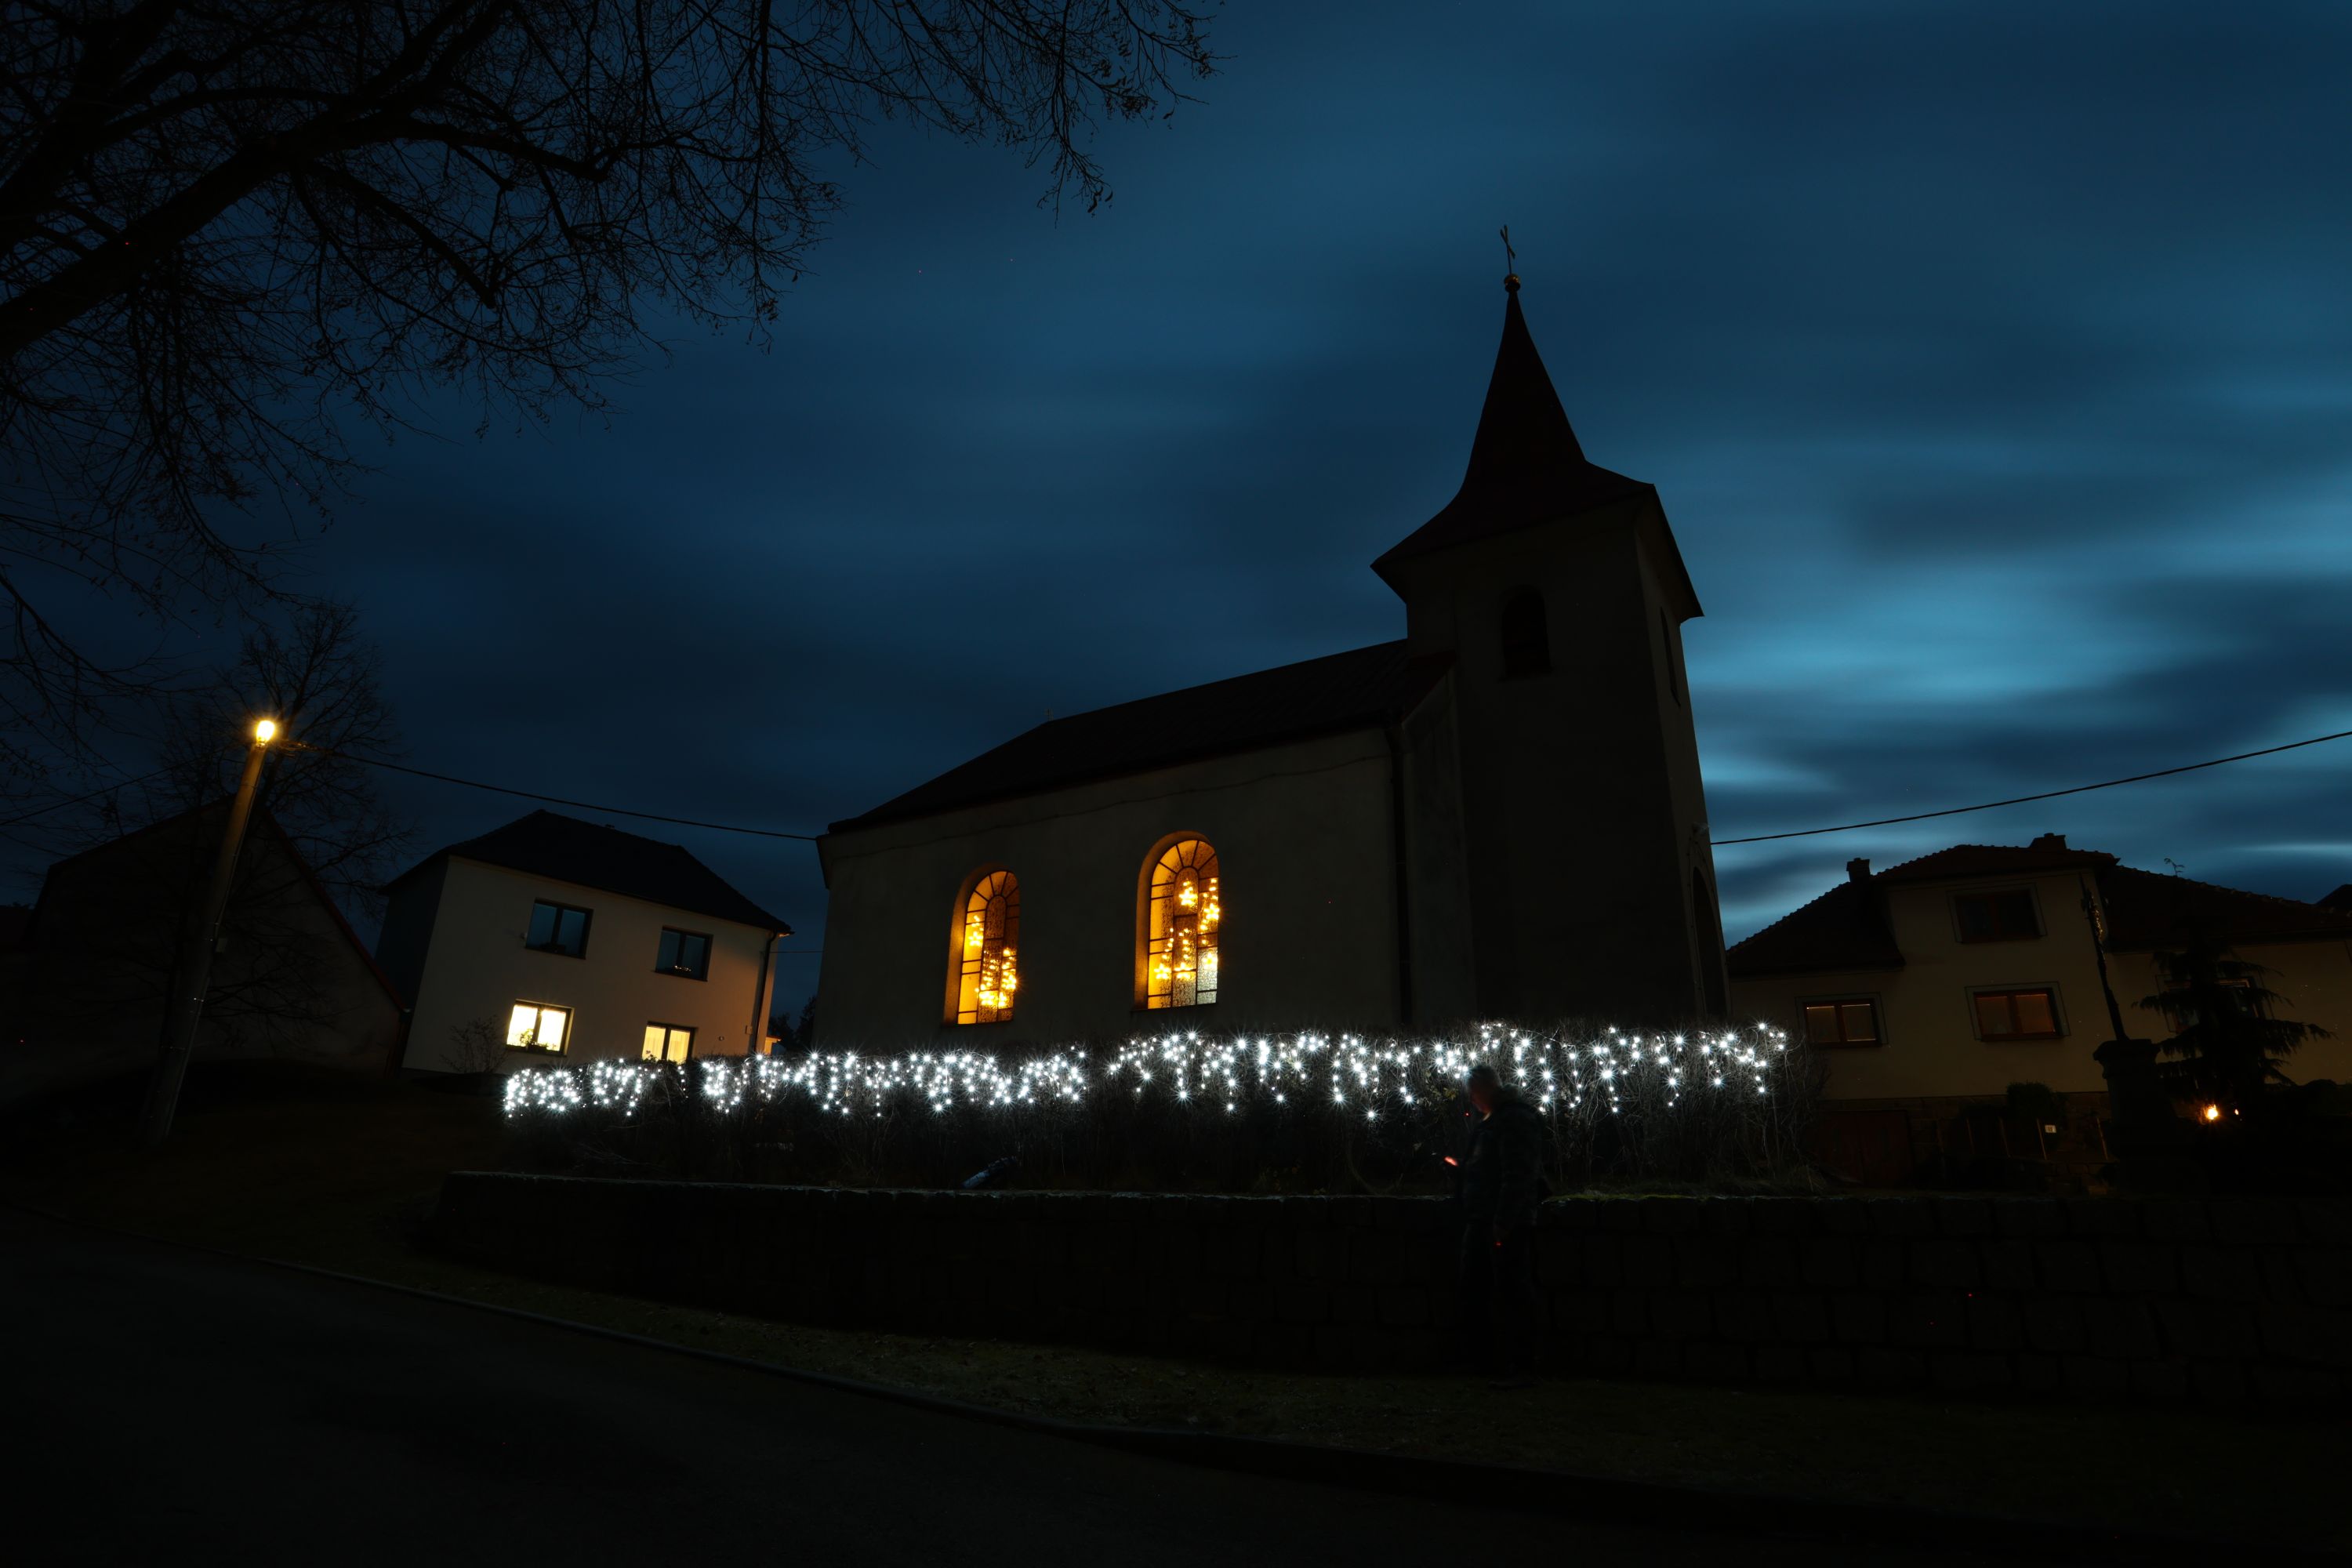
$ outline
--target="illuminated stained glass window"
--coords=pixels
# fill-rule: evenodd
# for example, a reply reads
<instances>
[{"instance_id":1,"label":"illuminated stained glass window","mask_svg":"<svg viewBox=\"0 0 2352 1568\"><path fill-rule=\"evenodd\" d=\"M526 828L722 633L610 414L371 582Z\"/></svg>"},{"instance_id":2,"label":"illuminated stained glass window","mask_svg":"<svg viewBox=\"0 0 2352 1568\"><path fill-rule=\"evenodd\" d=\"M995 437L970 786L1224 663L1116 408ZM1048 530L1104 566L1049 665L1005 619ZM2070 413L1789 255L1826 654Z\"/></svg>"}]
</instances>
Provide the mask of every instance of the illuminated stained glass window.
<instances>
[{"instance_id":1,"label":"illuminated stained glass window","mask_svg":"<svg viewBox=\"0 0 2352 1568\"><path fill-rule=\"evenodd\" d=\"M1017 879L1007 869L981 876L963 902L956 1018L958 1024L981 1024L1011 1021L1018 985L1019 896Z\"/></svg>"},{"instance_id":2,"label":"illuminated stained glass window","mask_svg":"<svg viewBox=\"0 0 2352 1568\"><path fill-rule=\"evenodd\" d=\"M1159 856L1151 869L1146 931L1146 1006L1151 1009L1212 1005L1217 1000L1220 971L1219 937L1222 922L1221 888L1217 853L1206 840L1187 837L1171 846Z\"/></svg>"}]
</instances>

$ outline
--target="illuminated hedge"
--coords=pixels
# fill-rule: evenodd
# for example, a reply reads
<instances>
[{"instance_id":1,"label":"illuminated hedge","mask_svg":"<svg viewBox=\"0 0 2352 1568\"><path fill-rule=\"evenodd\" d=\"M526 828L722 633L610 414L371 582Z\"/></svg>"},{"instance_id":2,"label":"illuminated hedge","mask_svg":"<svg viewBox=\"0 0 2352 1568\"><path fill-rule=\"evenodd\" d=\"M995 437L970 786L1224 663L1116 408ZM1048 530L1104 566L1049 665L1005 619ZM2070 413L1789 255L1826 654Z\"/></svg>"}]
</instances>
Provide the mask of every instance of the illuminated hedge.
<instances>
[{"instance_id":1,"label":"illuminated hedge","mask_svg":"<svg viewBox=\"0 0 2352 1568\"><path fill-rule=\"evenodd\" d=\"M1473 1064L1492 1061L1543 1112L1554 1133L1556 1173L1571 1181L1601 1173L1695 1175L1727 1169L1751 1171L1791 1160L1811 1096L1780 1031L1765 1026L1632 1034L1622 1030L1531 1032L1493 1024L1463 1039L1373 1039L1356 1035L1173 1033L1136 1038L1111 1049L1064 1047L1010 1063L982 1051L814 1052L796 1058L701 1058L688 1064L614 1061L520 1070L505 1086L509 1121L548 1140L571 1128L623 1129L652 1120L702 1128L702 1165L753 1165L752 1148L793 1150L792 1174L803 1179L944 1178L937 1163L1015 1151L1083 1185L1124 1170L1131 1179L1248 1186L1253 1166L1276 1165L1302 1183L1380 1184L1417 1179L1415 1161L1458 1142L1461 1082ZM752 1122L761 1128L728 1143L730 1126Z\"/></svg>"}]
</instances>

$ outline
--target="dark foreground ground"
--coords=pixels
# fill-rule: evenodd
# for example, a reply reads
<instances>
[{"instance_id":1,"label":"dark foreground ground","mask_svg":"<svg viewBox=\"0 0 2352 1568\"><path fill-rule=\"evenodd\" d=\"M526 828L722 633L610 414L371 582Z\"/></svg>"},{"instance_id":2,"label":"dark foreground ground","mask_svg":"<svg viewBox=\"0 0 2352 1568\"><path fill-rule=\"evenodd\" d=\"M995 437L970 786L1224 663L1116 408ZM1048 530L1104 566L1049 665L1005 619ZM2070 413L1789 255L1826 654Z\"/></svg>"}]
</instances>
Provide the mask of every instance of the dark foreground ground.
<instances>
[{"instance_id":1,"label":"dark foreground ground","mask_svg":"<svg viewBox=\"0 0 2352 1568\"><path fill-rule=\"evenodd\" d=\"M1065 1346L911 1336L770 1321L537 1281L471 1267L417 1246L417 1230L448 1170L497 1166L502 1156L498 1101L298 1063L197 1064L171 1142L148 1151L129 1139L142 1080L0 1117L0 1197L122 1231L306 1264L769 1363L1039 1417L1283 1442L1381 1456L1476 1461L1713 1492L2000 1517L2021 1551L2047 1551L2049 1525L2200 1538L2256 1553L2279 1545L2352 1551L2342 1487L2345 1423L2193 1408L1897 1398L1851 1393L1573 1379L1500 1396L1465 1378L1316 1374L1216 1365ZM0 1500L41 1496L17 1455L36 1456L42 1475L88 1476L62 1492L80 1518L93 1496L129 1510L192 1445L268 1500L260 1521L318 1492L363 1516L473 1487L496 1500L537 1496L548 1468L625 1490L673 1466L697 1478L686 1495L761 1513L772 1543L805 1488L787 1484L801 1462L732 1437L689 1407L625 1423L588 1443L544 1442L483 1422L467 1382L458 1377L433 1436L399 1439L445 1455L457 1483L322 1447L314 1471L282 1489L236 1436L213 1453L202 1403L165 1400L178 1423L169 1442L121 1404L91 1405L100 1441L57 1414L58 1380L100 1387L157 1343L207 1356L207 1341L184 1339L168 1296L113 1305L103 1333L84 1332L70 1268L43 1275L61 1289L23 1280L14 1253L0 1256L10 1335L0 1346L0 1395L23 1374L47 1380L38 1411L6 1405ZM1024 1497L1033 1562L1063 1551L1058 1500ZM954 1423L954 1444L974 1458L1013 1443L1003 1429ZM912 1495L928 1488L894 1458L872 1462ZM15 1559L14 1511L0 1508L0 1563ZM1232 1483L1202 1474L1162 1510ZM435 1552L468 1550L478 1528L452 1531ZM306 1341L321 1333L299 1313L285 1325ZM1540 1536L1556 1549L1577 1536L1550 1524ZM871 1510L890 1486L840 1506ZM898 1505L886 1502L868 1524L886 1527ZM108 1291L146 1291L121 1279Z\"/></svg>"},{"instance_id":2,"label":"dark foreground ground","mask_svg":"<svg viewBox=\"0 0 2352 1568\"><path fill-rule=\"evenodd\" d=\"M1439 1563L1460 1559L1654 1563L1849 1560L1822 1542L1591 1525L1197 1468L1020 1432L443 1303L0 1211L0 1335L10 1347L11 1559L23 1563ZM1976 1563L1923 1542L1916 1552L1857 1549L1851 1561Z\"/></svg>"}]
</instances>

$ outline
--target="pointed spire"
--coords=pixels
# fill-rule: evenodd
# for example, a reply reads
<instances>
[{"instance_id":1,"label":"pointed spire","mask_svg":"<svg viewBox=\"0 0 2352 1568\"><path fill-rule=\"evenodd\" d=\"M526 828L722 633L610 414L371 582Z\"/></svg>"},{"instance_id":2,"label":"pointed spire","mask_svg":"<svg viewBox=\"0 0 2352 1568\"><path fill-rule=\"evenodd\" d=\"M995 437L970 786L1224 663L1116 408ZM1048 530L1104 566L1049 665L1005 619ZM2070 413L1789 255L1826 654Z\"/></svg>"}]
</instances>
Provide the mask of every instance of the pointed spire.
<instances>
[{"instance_id":1,"label":"pointed spire","mask_svg":"<svg viewBox=\"0 0 2352 1568\"><path fill-rule=\"evenodd\" d=\"M1452 502L1373 564L1386 579L1391 563L1429 552L1585 510L1647 488L1640 482L1594 465L1586 458L1528 330L1519 300L1521 281L1515 270L1504 279L1507 300L1502 335L1463 484Z\"/></svg>"}]
</instances>

